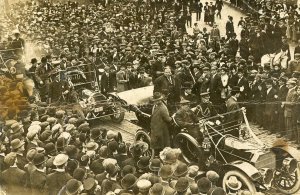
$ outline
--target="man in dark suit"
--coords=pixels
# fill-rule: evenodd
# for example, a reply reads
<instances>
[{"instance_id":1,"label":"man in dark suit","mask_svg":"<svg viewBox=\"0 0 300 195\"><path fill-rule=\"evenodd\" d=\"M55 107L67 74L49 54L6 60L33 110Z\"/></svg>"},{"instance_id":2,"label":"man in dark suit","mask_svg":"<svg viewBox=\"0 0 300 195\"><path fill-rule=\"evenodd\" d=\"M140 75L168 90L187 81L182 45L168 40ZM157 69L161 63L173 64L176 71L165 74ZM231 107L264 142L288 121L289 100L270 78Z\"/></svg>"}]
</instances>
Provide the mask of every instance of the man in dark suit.
<instances>
[{"instance_id":1,"label":"man in dark suit","mask_svg":"<svg viewBox=\"0 0 300 195\"><path fill-rule=\"evenodd\" d=\"M56 168L54 172L47 175L46 180L46 184L48 188L49 195L57 195L60 189L66 184L68 180L72 179L72 177L65 171L65 167L68 160L68 156L65 154L59 154L54 158L53 165L57 167Z\"/></svg>"},{"instance_id":2,"label":"man in dark suit","mask_svg":"<svg viewBox=\"0 0 300 195\"><path fill-rule=\"evenodd\" d=\"M239 69L238 71L238 75L239 79L238 80L237 85L240 89L240 95L238 99L238 100L242 102L243 101L244 101L248 100L248 98L250 94L250 89L248 80L244 77L244 71L243 69Z\"/></svg>"},{"instance_id":3,"label":"man in dark suit","mask_svg":"<svg viewBox=\"0 0 300 195\"><path fill-rule=\"evenodd\" d=\"M269 130L269 134L274 133L275 133L275 122L276 116L277 114L275 113L276 109L275 101L277 101L278 97L277 92L272 85L273 83L271 79L265 81L266 86L267 90L265 92L265 97L264 122L264 128L268 130Z\"/></svg>"},{"instance_id":4,"label":"man in dark suit","mask_svg":"<svg viewBox=\"0 0 300 195\"><path fill-rule=\"evenodd\" d=\"M295 114L296 114L295 109L298 107L295 107L295 103L297 102L297 94L295 89L296 87L296 81L292 79L289 79L287 82L288 91L285 102L281 103L284 107L285 128L285 131L287 139L292 140L296 139L297 131L297 122Z\"/></svg>"},{"instance_id":5,"label":"man in dark suit","mask_svg":"<svg viewBox=\"0 0 300 195\"><path fill-rule=\"evenodd\" d=\"M179 80L172 75L171 70L169 67L166 67L164 71L164 74L157 78L154 82L154 92L159 92L165 96L167 100L169 107L170 105L172 107L176 105L174 104L180 102L181 89L181 85Z\"/></svg>"},{"instance_id":6,"label":"man in dark suit","mask_svg":"<svg viewBox=\"0 0 300 195\"><path fill-rule=\"evenodd\" d=\"M230 38L235 31L234 30L233 18L232 16L228 16L228 20L226 24L226 32L227 40Z\"/></svg>"},{"instance_id":7,"label":"man in dark suit","mask_svg":"<svg viewBox=\"0 0 300 195\"><path fill-rule=\"evenodd\" d=\"M11 167L8 168L0 174L0 182L2 186L5 190L7 194L23 194L26 183L26 172L18 168L16 164L17 156L17 154L13 152L12 152L5 156L4 162Z\"/></svg>"},{"instance_id":8,"label":"man in dark suit","mask_svg":"<svg viewBox=\"0 0 300 195\"><path fill-rule=\"evenodd\" d=\"M168 123L173 119L169 116L169 112L166 106L163 101L163 97L161 93L157 92L154 92L153 99L154 105L152 110L151 123L150 121L151 131L151 148L155 150L155 155L159 155L159 152L166 147L170 147L170 135L168 127Z\"/></svg>"},{"instance_id":9,"label":"man in dark suit","mask_svg":"<svg viewBox=\"0 0 300 195\"><path fill-rule=\"evenodd\" d=\"M276 137L282 137L284 133L283 133L285 129L284 116L284 110L282 106L281 107L281 103L285 101L286 99L287 94L289 89L288 89L286 85L287 79L285 77L281 77L279 80L278 97L278 101L280 102L277 106L278 116L278 120L276 120L276 122L277 132L278 130L280 134Z\"/></svg>"},{"instance_id":10,"label":"man in dark suit","mask_svg":"<svg viewBox=\"0 0 300 195\"><path fill-rule=\"evenodd\" d=\"M211 76L209 89L210 95L210 100L215 107L216 105L216 108L222 104L221 93L222 86L221 79L217 72L217 68L216 66L212 66L211 69Z\"/></svg>"},{"instance_id":11,"label":"man in dark suit","mask_svg":"<svg viewBox=\"0 0 300 195\"><path fill-rule=\"evenodd\" d=\"M47 194L46 191L45 186L46 188L46 171L45 166L46 160L47 160L43 154L39 153L37 153L34 157L33 162L36 167L36 168L30 175L30 184L32 195L42 195Z\"/></svg>"},{"instance_id":12,"label":"man in dark suit","mask_svg":"<svg viewBox=\"0 0 300 195\"><path fill-rule=\"evenodd\" d=\"M229 132L225 132L237 137L239 137L239 125L242 121L243 117L241 111L236 111L240 109L240 107L237 101L240 95L240 88L237 86L236 86L232 88L231 92L231 96L226 102L227 112L233 112L226 116L226 120L227 126ZM234 112L235 110L236 112Z\"/></svg>"},{"instance_id":13,"label":"man in dark suit","mask_svg":"<svg viewBox=\"0 0 300 195\"><path fill-rule=\"evenodd\" d=\"M115 89L116 91L116 86L117 80L116 82L116 77L115 73L113 73L111 72L109 67L105 67L104 69L104 73L102 74L101 81L101 93L106 94L114 91Z\"/></svg>"}]
</instances>

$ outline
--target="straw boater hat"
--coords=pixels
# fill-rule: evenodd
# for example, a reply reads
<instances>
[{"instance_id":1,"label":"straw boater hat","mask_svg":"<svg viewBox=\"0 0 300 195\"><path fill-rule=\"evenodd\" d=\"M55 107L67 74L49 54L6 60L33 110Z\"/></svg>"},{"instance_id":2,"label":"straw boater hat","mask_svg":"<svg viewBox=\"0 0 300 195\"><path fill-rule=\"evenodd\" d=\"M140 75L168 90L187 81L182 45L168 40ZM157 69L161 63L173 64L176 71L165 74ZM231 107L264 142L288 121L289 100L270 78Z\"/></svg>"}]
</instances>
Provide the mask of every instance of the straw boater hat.
<instances>
[{"instance_id":1,"label":"straw boater hat","mask_svg":"<svg viewBox=\"0 0 300 195\"><path fill-rule=\"evenodd\" d=\"M227 179L225 183L227 187L233 190L239 190L241 188L242 184L235 176L230 176L228 180Z\"/></svg>"}]
</instances>

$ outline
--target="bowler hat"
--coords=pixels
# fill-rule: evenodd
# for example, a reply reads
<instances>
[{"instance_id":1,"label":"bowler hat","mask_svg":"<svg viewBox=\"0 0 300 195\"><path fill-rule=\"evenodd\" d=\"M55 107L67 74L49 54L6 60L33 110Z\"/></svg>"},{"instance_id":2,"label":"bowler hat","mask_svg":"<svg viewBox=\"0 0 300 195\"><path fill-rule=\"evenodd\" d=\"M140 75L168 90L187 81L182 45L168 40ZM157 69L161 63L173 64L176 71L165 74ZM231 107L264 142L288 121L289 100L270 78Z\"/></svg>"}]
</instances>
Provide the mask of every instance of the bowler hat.
<instances>
[{"instance_id":1,"label":"bowler hat","mask_svg":"<svg viewBox=\"0 0 300 195\"><path fill-rule=\"evenodd\" d=\"M188 172L188 168L186 164L185 163L181 163L179 164L178 164L176 169L173 175L176 177L181 177L185 176Z\"/></svg>"},{"instance_id":2,"label":"bowler hat","mask_svg":"<svg viewBox=\"0 0 300 195\"><path fill-rule=\"evenodd\" d=\"M99 128L95 128L91 129L91 137L92 139L96 139L101 136L101 132Z\"/></svg>"},{"instance_id":3,"label":"bowler hat","mask_svg":"<svg viewBox=\"0 0 300 195\"><path fill-rule=\"evenodd\" d=\"M175 185L175 190L178 192L185 192L189 186L189 182L187 178L185 177L180 177L177 181Z\"/></svg>"},{"instance_id":4,"label":"bowler hat","mask_svg":"<svg viewBox=\"0 0 300 195\"><path fill-rule=\"evenodd\" d=\"M150 157L148 156L142 156L137 163L137 167L140 169L145 169L149 167L150 159Z\"/></svg>"},{"instance_id":5,"label":"bowler hat","mask_svg":"<svg viewBox=\"0 0 300 195\"><path fill-rule=\"evenodd\" d=\"M162 184L158 183L156 183L150 188L149 193L149 195L163 195L164 193L164 186L163 188Z\"/></svg>"},{"instance_id":6,"label":"bowler hat","mask_svg":"<svg viewBox=\"0 0 300 195\"><path fill-rule=\"evenodd\" d=\"M159 171L160 167L161 169L162 164L160 160L161 159L155 158L153 160L152 158L149 165L149 169L152 171Z\"/></svg>"},{"instance_id":7,"label":"bowler hat","mask_svg":"<svg viewBox=\"0 0 300 195\"><path fill-rule=\"evenodd\" d=\"M129 174L125 175L121 181L121 185L124 189L128 189L127 190L132 188L135 184L137 180L137 177L132 174Z\"/></svg>"},{"instance_id":8,"label":"bowler hat","mask_svg":"<svg viewBox=\"0 0 300 195\"><path fill-rule=\"evenodd\" d=\"M175 172L171 169L173 168L169 165L163 165L159 171L158 175L164 179L170 178L173 174Z\"/></svg>"},{"instance_id":9,"label":"bowler hat","mask_svg":"<svg viewBox=\"0 0 300 195\"><path fill-rule=\"evenodd\" d=\"M44 148L45 148L46 154L51 155L56 155L56 149L54 143L47 143Z\"/></svg>"},{"instance_id":10,"label":"bowler hat","mask_svg":"<svg viewBox=\"0 0 300 195\"><path fill-rule=\"evenodd\" d=\"M79 181L75 179L71 179L67 182L66 187L67 194L71 195L76 194L77 194L77 193L80 189L82 185L83 184Z\"/></svg>"},{"instance_id":11,"label":"bowler hat","mask_svg":"<svg viewBox=\"0 0 300 195\"><path fill-rule=\"evenodd\" d=\"M212 185L210 180L205 177L203 177L199 179L197 183L199 190L201 193L207 193L211 187Z\"/></svg>"},{"instance_id":12,"label":"bowler hat","mask_svg":"<svg viewBox=\"0 0 300 195\"><path fill-rule=\"evenodd\" d=\"M46 162L47 158L43 155L45 154L39 153L38 153L34 156L33 160L33 164L37 166L37 165L41 165L42 163Z\"/></svg>"},{"instance_id":13,"label":"bowler hat","mask_svg":"<svg viewBox=\"0 0 300 195\"><path fill-rule=\"evenodd\" d=\"M122 170L121 175L123 177L128 174L135 174L136 172L136 168L134 166L130 165L125 165L127 166L124 166Z\"/></svg>"}]
</instances>

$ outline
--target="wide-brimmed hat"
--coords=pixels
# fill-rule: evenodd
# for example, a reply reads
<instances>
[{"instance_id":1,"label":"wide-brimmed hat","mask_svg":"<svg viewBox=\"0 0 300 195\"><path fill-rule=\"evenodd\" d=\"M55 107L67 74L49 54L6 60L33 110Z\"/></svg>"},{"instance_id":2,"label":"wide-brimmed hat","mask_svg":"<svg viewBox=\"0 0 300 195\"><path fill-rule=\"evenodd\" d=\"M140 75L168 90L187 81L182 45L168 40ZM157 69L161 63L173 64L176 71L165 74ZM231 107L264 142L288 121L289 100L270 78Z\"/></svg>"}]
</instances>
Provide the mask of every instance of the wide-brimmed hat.
<instances>
[{"instance_id":1,"label":"wide-brimmed hat","mask_svg":"<svg viewBox=\"0 0 300 195\"><path fill-rule=\"evenodd\" d=\"M234 190L238 190L242 187L242 183L239 181L238 180L236 176L230 176L228 180L225 181L226 186L231 189Z\"/></svg>"},{"instance_id":2,"label":"wide-brimmed hat","mask_svg":"<svg viewBox=\"0 0 300 195\"><path fill-rule=\"evenodd\" d=\"M11 125L11 130L12 130L11 134L15 134L19 132L20 132L20 131L23 126L22 124L21 126L18 122Z\"/></svg>"},{"instance_id":3,"label":"wide-brimmed hat","mask_svg":"<svg viewBox=\"0 0 300 195\"><path fill-rule=\"evenodd\" d=\"M21 147L25 144L25 142L20 140L21 139L15 139L11 141L11 147L14 151L15 150Z\"/></svg>"},{"instance_id":4,"label":"wide-brimmed hat","mask_svg":"<svg viewBox=\"0 0 300 195\"><path fill-rule=\"evenodd\" d=\"M162 166L162 163L160 159L156 158L155 158L151 160L149 165L149 169L152 171L159 171Z\"/></svg>"},{"instance_id":5,"label":"wide-brimmed hat","mask_svg":"<svg viewBox=\"0 0 300 195\"><path fill-rule=\"evenodd\" d=\"M152 99L150 100L155 101L163 100L163 97L161 93L159 92L154 92L153 95Z\"/></svg>"},{"instance_id":6,"label":"wide-brimmed hat","mask_svg":"<svg viewBox=\"0 0 300 195\"><path fill-rule=\"evenodd\" d=\"M59 154L54 158L53 165L58 166L65 164L68 160L69 159L68 155L64 154Z\"/></svg>"},{"instance_id":7,"label":"wide-brimmed hat","mask_svg":"<svg viewBox=\"0 0 300 195\"><path fill-rule=\"evenodd\" d=\"M151 186L151 182L149 180L145 179L141 179L139 180L138 180L136 184L140 192L148 192L148 190L149 190Z\"/></svg>"}]
</instances>

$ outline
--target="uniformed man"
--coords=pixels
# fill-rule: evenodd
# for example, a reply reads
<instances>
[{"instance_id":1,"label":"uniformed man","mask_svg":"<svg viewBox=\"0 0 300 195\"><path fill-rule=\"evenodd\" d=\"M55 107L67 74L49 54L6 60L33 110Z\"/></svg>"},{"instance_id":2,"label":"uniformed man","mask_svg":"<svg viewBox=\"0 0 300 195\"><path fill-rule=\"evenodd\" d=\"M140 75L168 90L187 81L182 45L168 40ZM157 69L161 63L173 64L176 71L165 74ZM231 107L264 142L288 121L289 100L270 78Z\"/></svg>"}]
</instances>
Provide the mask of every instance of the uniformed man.
<instances>
[{"instance_id":1,"label":"uniformed man","mask_svg":"<svg viewBox=\"0 0 300 195\"><path fill-rule=\"evenodd\" d=\"M199 123L199 121L197 117L190 107L190 101L183 99L180 102L180 109L178 110L174 116L174 120L177 125L182 129L184 129L185 128L189 134L196 138L199 143L202 143L203 139L203 136L199 129L198 121Z\"/></svg>"},{"instance_id":2,"label":"uniformed man","mask_svg":"<svg viewBox=\"0 0 300 195\"><path fill-rule=\"evenodd\" d=\"M201 93L200 96L201 97L200 104L197 105L194 112L198 118L205 118L217 115L216 109L214 108L212 104L209 100L210 99L209 92L203 92L205 93Z\"/></svg>"}]
</instances>

